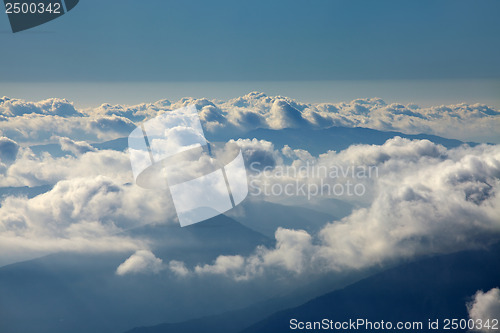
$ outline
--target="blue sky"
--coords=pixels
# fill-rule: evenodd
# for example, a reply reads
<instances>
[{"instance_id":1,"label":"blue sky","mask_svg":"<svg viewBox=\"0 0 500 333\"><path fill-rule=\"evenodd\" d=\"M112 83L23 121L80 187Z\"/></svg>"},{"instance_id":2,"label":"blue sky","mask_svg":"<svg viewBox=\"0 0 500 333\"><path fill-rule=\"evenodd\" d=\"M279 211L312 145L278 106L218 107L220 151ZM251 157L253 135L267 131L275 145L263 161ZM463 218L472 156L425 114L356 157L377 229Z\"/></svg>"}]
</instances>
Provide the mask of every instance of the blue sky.
<instances>
[{"instance_id":1,"label":"blue sky","mask_svg":"<svg viewBox=\"0 0 500 333\"><path fill-rule=\"evenodd\" d=\"M0 81L7 82L74 81L78 82L117 81L127 82L136 81L280 81L321 80L444 79L500 78L500 19L500 2L495 0L464 1L460 0L379 1L337 0L293 1L222 1L188 0L181 1L149 0L134 1L126 0L82 0L76 8L63 17L28 31L12 34L5 14L0 15L0 37L2 44L0 71Z\"/></svg>"}]
</instances>

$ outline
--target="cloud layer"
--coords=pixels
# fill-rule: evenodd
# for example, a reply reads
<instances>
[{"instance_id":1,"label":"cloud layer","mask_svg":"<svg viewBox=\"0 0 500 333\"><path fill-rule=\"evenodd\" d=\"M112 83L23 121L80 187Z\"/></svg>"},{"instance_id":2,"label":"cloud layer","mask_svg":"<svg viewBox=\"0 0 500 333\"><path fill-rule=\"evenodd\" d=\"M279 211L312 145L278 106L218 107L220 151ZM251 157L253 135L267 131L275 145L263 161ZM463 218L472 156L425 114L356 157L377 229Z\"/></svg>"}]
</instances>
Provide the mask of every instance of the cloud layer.
<instances>
[{"instance_id":1,"label":"cloud layer","mask_svg":"<svg viewBox=\"0 0 500 333\"><path fill-rule=\"evenodd\" d=\"M200 117L206 130L227 133L234 133L260 128L289 128L300 127L359 126L416 133L422 132L473 140L497 141L500 113L483 105L461 105L423 108L413 105L387 104L379 99L363 99L337 104L305 104L283 97L270 97L258 92L225 102L187 98L174 103L165 100L136 106L104 105L92 110L76 110L69 101L52 99L35 103L5 98L0 99L0 130L5 136L0 138L0 187L54 185L51 191L33 198L8 196L0 202L0 248L5 263L56 251L148 251L147 241L123 236L122 231L139 224L175 222L175 212L167 191L144 190L133 184L129 155L125 152L95 149L89 142L127 136L140 121L194 103L200 111ZM340 152L328 151L315 157L306 150L287 146L276 147L268 141L244 139L234 140L242 150L248 166L258 162L258 168L248 171L253 184L282 188L290 184L311 186L306 196L298 193L260 194L257 199L291 204L300 201L306 205L317 199L325 205L333 198L347 201L355 207L353 213L340 220L330 221L315 235L302 230L276 229L276 247L258 247L252 256L220 256L216 261L188 267L183 262L173 261L162 265L179 276L198 275L221 275L242 280L271 273L300 275L306 272L341 271L370 267L421 255L452 252L484 245L500 239L500 145L463 146L451 150L426 140L409 140L396 137L381 145L356 145ZM311 199L310 190L336 186L350 181L362 185L363 195L320 194ZM338 176L282 174L288 166L296 170L310 165L338 171ZM26 144L35 142L55 142L66 155L35 154ZM134 266L157 262L144 252L137 252L119 271L124 274L135 271ZM376 174L360 178L349 171L353 167L374 168ZM231 156L233 146L213 150L217 157ZM202 171L187 164L182 170L190 174L198 174Z\"/></svg>"},{"instance_id":2,"label":"cloud layer","mask_svg":"<svg viewBox=\"0 0 500 333\"><path fill-rule=\"evenodd\" d=\"M356 127L364 127L386 131L399 131L409 134L426 133L468 141L500 143L500 137L497 130L500 126L500 112L483 104L460 104L444 106L422 107L412 104L405 105L396 103L389 104L378 98L359 99L346 103L303 103L281 96L268 96L262 93L255 92L227 101L219 101L204 99L184 98L174 103L164 100L153 103L145 103L133 106L104 104L97 108L77 111L69 101L62 99L50 99L38 102L30 102L6 97L0 98L0 133L18 142L49 142L54 135L68 137L74 140L101 141L126 136L134 128L134 124L153 117L162 113L192 104L197 105L204 127L210 131L224 130L232 133L260 128L282 129L309 126L316 128L325 128L333 126Z\"/></svg>"}]
</instances>

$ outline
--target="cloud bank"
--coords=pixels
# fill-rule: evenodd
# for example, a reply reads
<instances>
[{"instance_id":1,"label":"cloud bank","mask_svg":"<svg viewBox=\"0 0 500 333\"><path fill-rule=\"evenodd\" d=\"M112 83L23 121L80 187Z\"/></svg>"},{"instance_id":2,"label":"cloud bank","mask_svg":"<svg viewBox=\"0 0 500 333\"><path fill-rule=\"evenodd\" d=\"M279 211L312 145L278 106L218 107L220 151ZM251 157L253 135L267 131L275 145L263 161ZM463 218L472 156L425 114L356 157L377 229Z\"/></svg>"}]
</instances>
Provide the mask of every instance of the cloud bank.
<instances>
[{"instance_id":1,"label":"cloud bank","mask_svg":"<svg viewBox=\"0 0 500 333\"><path fill-rule=\"evenodd\" d=\"M54 185L49 192L32 198L13 196L3 198L0 208L0 249L7 261L58 251L148 251L147 240L124 237L121 231L141 223L174 223L176 214L167 193L141 189L134 185L127 152L95 149L89 142L126 136L141 121L186 105L196 104L205 130L229 133L264 128L278 129L300 127L359 126L412 133L428 133L473 140L498 141L499 112L484 105L460 105L423 108L413 105L387 104L379 99L359 99L349 103L327 104L305 104L284 97L253 93L226 102L185 98L174 103L164 100L154 103L126 106L104 104L93 110L77 110L66 100L52 99L35 103L5 98L0 99L0 130L4 136L0 138L0 187ZM485 245L500 239L500 205L498 193L500 188L500 145L463 146L451 150L426 140L409 140L396 137L381 145L356 145L339 152L328 151L315 157L306 150L287 146L277 147L264 140L239 139L231 142L240 145L248 166L257 161L259 168L249 171L252 179L266 182L270 186L284 186L291 182L315 185L317 189L354 180L366 189L362 196L321 195L321 199L333 198L350 201L355 208L349 216L326 224L317 235L302 230L276 229L276 247L258 247L251 256L221 256L213 262L187 267L183 262L173 261L163 265L177 275L221 275L243 280L267 274L300 274L360 269L426 254L447 253ZM278 175L286 167L300 168L311 164L325 168L376 167L376 176L357 178L348 173L335 177ZM26 145L35 142L56 142L67 155L57 157L46 153L36 154ZM259 199L289 204L298 198L281 195L258 195ZM142 252L119 270L132 273L136 262L145 262L149 257ZM231 149L229 145L213 152L218 156L230 156ZM186 166L184 171L196 174L203 171ZM309 197L303 196L299 199L307 205Z\"/></svg>"},{"instance_id":2,"label":"cloud bank","mask_svg":"<svg viewBox=\"0 0 500 333\"><path fill-rule=\"evenodd\" d=\"M304 103L282 96L268 96L262 93L254 92L225 102L206 99L183 98L175 103L167 100L130 106L104 104L94 109L76 110L69 101L62 99L50 99L38 102L30 102L6 97L0 98L0 133L18 142L50 142L53 135L67 137L77 140L96 141L107 140L127 136L137 123L169 111L192 104L196 105L200 113L200 117L206 129L213 132L223 130L232 133L260 128L278 129L303 127L326 128L333 126L354 127L363 127L386 131L399 131L409 134L425 133L468 141L500 143L498 132L500 125L500 112L483 104L460 104L444 106L423 107L413 104L406 105L395 103L389 104L378 98L357 99L350 102L330 103Z\"/></svg>"},{"instance_id":3,"label":"cloud bank","mask_svg":"<svg viewBox=\"0 0 500 333\"><path fill-rule=\"evenodd\" d=\"M454 252L466 249L482 247L500 240L500 166L500 146L481 145L473 148L465 146L449 150L426 140L409 140L395 137L381 146L359 145L338 153L330 152L317 158L321 163L349 161L355 163L376 165L380 172L379 178L370 179L372 190L368 204L355 210L343 219L326 224L318 234L310 234L303 230L291 230L280 228L275 232L276 244L274 248L258 247L252 256L220 256L214 263L194 266L192 274L218 274L240 280L278 271L282 274L307 274L315 272L356 270L385 264L419 256Z\"/></svg>"},{"instance_id":4,"label":"cloud bank","mask_svg":"<svg viewBox=\"0 0 500 333\"><path fill-rule=\"evenodd\" d=\"M52 190L32 198L9 196L1 201L0 214L0 244L1 262L10 262L22 259L27 259L54 252L66 251L79 252L106 252L127 251L148 248L148 240L128 237L123 231L149 223L174 223L175 219L173 209L167 193L142 189L134 185L124 185L104 176L93 178L77 178L59 181Z\"/></svg>"}]
</instances>

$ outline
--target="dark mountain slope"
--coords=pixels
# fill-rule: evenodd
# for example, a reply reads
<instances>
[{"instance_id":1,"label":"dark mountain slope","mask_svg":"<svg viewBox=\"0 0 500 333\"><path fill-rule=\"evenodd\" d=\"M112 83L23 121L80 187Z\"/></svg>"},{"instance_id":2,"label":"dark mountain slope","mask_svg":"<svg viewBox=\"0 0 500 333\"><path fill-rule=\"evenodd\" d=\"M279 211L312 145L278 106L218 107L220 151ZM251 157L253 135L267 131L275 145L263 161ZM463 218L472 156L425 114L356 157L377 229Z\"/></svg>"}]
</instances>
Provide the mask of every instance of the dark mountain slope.
<instances>
[{"instance_id":1,"label":"dark mountain slope","mask_svg":"<svg viewBox=\"0 0 500 333\"><path fill-rule=\"evenodd\" d=\"M445 318L467 318L466 304L478 289L488 290L500 284L500 270L498 266L500 259L500 244L488 250L469 251L419 260L420 261L405 264L374 275L341 289L316 298L302 305L278 312L244 329L253 320L264 317L266 312L274 308L285 307L284 302L289 302L287 306L293 306L293 297L288 296L267 301L244 309L182 322L172 322L149 327L138 327L126 333L171 333L175 332L192 333L236 333L241 331L245 333L262 332L290 332L289 323L290 319L295 318L301 321L320 321L325 318L340 321L361 318L373 321L421 321L426 323L428 319ZM297 292L312 291L306 288ZM315 280L312 284L323 283Z\"/></svg>"},{"instance_id":2,"label":"dark mountain slope","mask_svg":"<svg viewBox=\"0 0 500 333\"><path fill-rule=\"evenodd\" d=\"M325 318L340 322L360 318L372 321L421 321L427 323L427 319L447 318L468 319L466 304L478 289L487 290L500 286L500 244L488 250L464 252L431 258L397 267L355 283L343 289L326 294L298 307L279 312L241 332L248 333L268 333L290 332L289 323L290 319L295 318L300 321L320 321Z\"/></svg>"},{"instance_id":3,"label":"dark mountain slope","mask_svg":"<svg viewBox=\"0 0 500 333\"><path fill-rule=\"evenodd\" d=\"M248 289L242 289L237 282L217 276L204 276L180 277L165 269L156 274L152 273L120 276L116 274L116 268L131 255L132 253L98 254L61 253L1 267L0 272L0 333L88 333L106 333L121 332L131 327L169 320L183 320L223 312L236 307L245 307L268 298L268 291L251 284ZM129 230L128 234L151 239L150 250L167 265L172 260L185 261L190 269L197 264L211 263L218 255L248 254L261 244L272 246L274 241L222 215L205 222L183 228L176 225L168 226L150 226Z\"/></svg>"}]
</instances>

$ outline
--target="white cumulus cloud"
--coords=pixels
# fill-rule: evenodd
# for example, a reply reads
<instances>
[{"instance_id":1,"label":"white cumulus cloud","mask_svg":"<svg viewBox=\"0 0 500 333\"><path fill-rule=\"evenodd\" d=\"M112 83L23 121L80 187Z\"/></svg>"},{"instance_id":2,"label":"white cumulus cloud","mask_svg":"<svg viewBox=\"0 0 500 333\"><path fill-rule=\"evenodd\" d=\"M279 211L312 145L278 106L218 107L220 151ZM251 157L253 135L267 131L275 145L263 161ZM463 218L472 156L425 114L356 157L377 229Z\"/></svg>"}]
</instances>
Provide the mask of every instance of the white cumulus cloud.
<instances>
[{"instance_id":1,"label":"white cumulus cloud","mask_svg":"<svg viewBox=\"0 0 500 333\"><path fill-rule=\"evenodd\" d=\"M49 142L52 135L65 136L77 140L108 140L127 135L138 123L169 111L192 104L196 105L200 113L200 117L206 129L215 132L225 131L232 133L260 128L280 129L301 127L326 128L333 126L356 127L363 127L386 131L399 131L409 134L425 133L468 141L500 143L500 137L497 130L500 126L500 111L483 104L459 104L443 106L423 107L413 104L387 103L378 98L357 99L350 102L328 103L304 103L282 96L268 96L262 93L255 92L226 101L205 99L183 98L173 103L167 100L135 105L116 105L104 104L94 109L78 110L67 100L51 99L38 102L29 102L5 97L0 100L0 132L18 142Z\"/></svg>"},{"instance_id":2,"label":"white cumulus cloud","mask_svg":"<svg viewBox=\"0 0 500 333\"><path fill-rule=\"evenodd\" d=\"M92 178L76 178L58 182L53 189L45 193L29 199L25 197L7 197L2 201L0 209L0 263L12 262L22 258L27 259L50 253L62 251L87 252L127 251L143 247L147 240L132 238L123 234L124 230L152 223L175 223L173 205L164 191L145 190L134 185L123 185L103 176Z\"/></svg>"},{"instance_id":3,"label":"white cumulus cloud","mask_svg":"<svg viewBox=\"0 0 500 333\"><path fill-rule=\"evenodd\" d=\"M116 271L116 274L121 275L144 273L159 273L163 268L163 261L155 256L151 251L147 250L138 250L119 266Z\"/></svg>"},{"instance_id":4,"label":"white cumulus cloud","mask_svg":"<svg viewBox=\"0 0 500 333\"><path fill-rule=\"evenodd\" d=\"M473 298L473 301L469 303L467 307L468 309L469 317L477 321L478 319L484 326L488 320L488 324L489 323L488 327L484 327L478 330L484 332L493 332L497 330L491 328L497 323L496 327L498 327L498 322L500 319L500 288L494 288L486 292L480 291L482 290L477 291Z\"/></svg>"},{"instance_id":5,"label":"white cumulus cloud","mask_svg":"<svg viewBox=\"0 0 500 333\"><path fill-rule=\"evenodd\" d=\"M65 151L70 152L76 155L80 155L90 151L94 151L98 150L85 141L76 141L69 139L71 138L63 137L57 137L57 136L54 138L58 139L60 145L62 150Z\"/></svg>"},{"instance_id":6,"label":"white cumulus cloud","mask_svg":"<svg viewBox=\"0 0 500 333\"><path fill-rule=\"evenodd\" d=\"M318 158L323 164L329 160L338 163L352 160L356 163L376 165L379 169L379 178L370 179L373 190L370 195L368 204L355 210L343 219L326 224L318 234L313 235L301 230L277 229L275 236L277 242L275 248L259 247L248 257L234 256L220 256L214 263L195 266L194 273L227 275L236 279L246 279L279 269L287 274L303 274L308 272L339 271L365 268L429 254L449 253L484 246L500 240L500 165L500 146L485 145L474 147L461 147L449 150L426 140L411 140L396 138L387 141L383 146L356 146L339 153L330 153Z\"/></svg>"}]
</instances>

